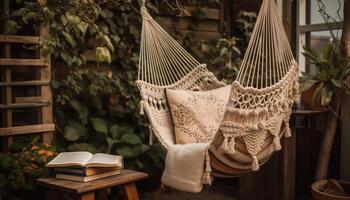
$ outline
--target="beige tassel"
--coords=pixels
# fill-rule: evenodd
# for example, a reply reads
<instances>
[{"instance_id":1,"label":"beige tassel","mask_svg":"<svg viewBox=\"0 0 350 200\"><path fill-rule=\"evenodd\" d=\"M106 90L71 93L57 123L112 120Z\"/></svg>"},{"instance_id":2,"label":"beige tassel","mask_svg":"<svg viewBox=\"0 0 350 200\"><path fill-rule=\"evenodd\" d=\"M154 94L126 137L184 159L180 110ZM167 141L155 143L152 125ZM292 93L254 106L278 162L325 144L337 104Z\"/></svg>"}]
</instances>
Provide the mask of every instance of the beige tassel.
<instances>
[{"instance_id":1,"label":"beige tassel","mask_svg":"<svg viewBox=\"0 0 350 200\"><path fill-rule=\"evenodd\" d=\"M153 145L153 131L151 125L149 125L149 145Z\"/></svg>"},{"instance_id":2,"label":"beige tassel","mask_svg":"<svg viewBox=\"0 0 350 200\"><path fill-rule=\"evenodd\" d=\"M277 151L281 150L281 146L280 139L278 136L279 135L275 135L273 140L275 148L276 152Z\"/></svg>"},{"instance_id":3,"label":"beige tassel","mask_svg":"<svg viewBox=\"0 0 350 200\"><path fill-rule=\"evenodd\" d=\"M205 157L205 172L203 174L203 184L207 184L211 185L212 183L211 174L212 170L210 164L210 158L209 153L207 150Z\"/></svg>"},{"instance_id":4,"label":"beige tassel","mask_svg":"<svg viewBox=\"0 0 350 200\"><path fill-rule=\"evenodd\" d=\"M252 170L254 171L258 171L260 167L259 168L259 163L257 158L254 154L254 156L252 156L253 161L252 164Z\"/></svg>"},{"instance_id":5,"label":"beige tassel","mask_svg":"<svg viewBox=\"0 0 350 200\"><path fill-rule=\"evenodd\" d=\"M144 102L142 99L140 102L140 110L139 111L140 115L144 115Z\"/></svg>"},{"instance_id":6,"label":"beige tassel","mask_svg":"<svg viewBox=\"0 0 350 200\"><path fill-rule=\"evenodd\" d=\"M235 153L235 138L233 137L232 136L228 145L228 153L233 154Z\"/></svg>"},{"instance_id":7,"label":"beige tassel","mask_svg":"<svg viewBox=\"0 0 350 200\"><path fill-rule=\"evenodd\" d=\"M221 146L221 148L226 154L228 151L228 137L226 136L224 136L224 140Z\"/></svg>"},{"instance_id":8,"label":"beige tassel","mask_svg":"<svg viewBox=\"0 0 350 200\"><path fill-rule=\"evenodd\" d=\"M286 138L291 137L291 130L289 126L289 123L287 122L285 122L285 130L284 135Z\"/></svg>"}]
</instances>

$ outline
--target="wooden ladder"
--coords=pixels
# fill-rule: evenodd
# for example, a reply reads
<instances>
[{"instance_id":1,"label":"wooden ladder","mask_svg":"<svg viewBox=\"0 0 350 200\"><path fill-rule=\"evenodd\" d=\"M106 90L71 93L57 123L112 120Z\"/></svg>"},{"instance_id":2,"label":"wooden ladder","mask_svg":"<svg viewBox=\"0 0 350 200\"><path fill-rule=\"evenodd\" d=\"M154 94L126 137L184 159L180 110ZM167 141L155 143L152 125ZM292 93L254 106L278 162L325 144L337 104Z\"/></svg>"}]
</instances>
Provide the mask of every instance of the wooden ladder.
<instances>
[{"instance_id":1,"label":"wooden ladder","mask_svg":"<svg viewBox=\"0 0 350 200\"><path fill-rule=\"evenodd\" d=\"M46 35L48 31L48 27L45 27L40 30L40 36L0 35L0 42L3 46L3 56L0 60L1 79L0 86L2 90L2 101L0 104L0 110L2 115L2 119L0 125L0 136L3 136L3 151L9 151L9 148L13 140L13 136L18 135L37 133L41 133L43 137L43 142L49 144L52 142L55 126L53 122L52 101L52 93L50 85L51 79L51 67L50 56L43 57L39 51L36 59L27 59L11 58L11 44L26 44L39 45L40 37ZM38 117L37 124L31 125L13 126L13 109L25 109L27 108L37 108ZM14 67L19 68L31 68L35 69L37 76L37 80L20 81L12 82L12 71ZM16 88L22 86L38 86L37 94L41 94L39 96L29 97L19 97L13 98L12 91ZM9 0L4 0L4 12L5 16L9 16L10 10Z\"/></svg>"}]
</instances>

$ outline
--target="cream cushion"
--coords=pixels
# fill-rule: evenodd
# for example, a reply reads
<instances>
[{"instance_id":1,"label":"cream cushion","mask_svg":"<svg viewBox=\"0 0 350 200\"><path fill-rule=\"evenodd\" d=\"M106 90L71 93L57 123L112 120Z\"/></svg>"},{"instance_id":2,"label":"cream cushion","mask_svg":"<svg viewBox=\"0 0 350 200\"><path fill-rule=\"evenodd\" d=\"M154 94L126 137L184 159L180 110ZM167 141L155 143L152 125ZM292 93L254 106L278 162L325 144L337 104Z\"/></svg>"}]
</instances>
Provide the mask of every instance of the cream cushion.
<instances>
[{"instance_id":1,"label":"cream cushion","mask_svg":"<svg viewBox=\"0 0 350 200\"><path fill-rule=\"evenodd\" d=\"M200 143L210 143L213 139L219 127L221 121L223 117L230 94L231 85L212 90L206 91L200 91L178 90L166 89L166 96L170 108L175 130L175 140L177 144Z\"/></svg>"}]
</instances>

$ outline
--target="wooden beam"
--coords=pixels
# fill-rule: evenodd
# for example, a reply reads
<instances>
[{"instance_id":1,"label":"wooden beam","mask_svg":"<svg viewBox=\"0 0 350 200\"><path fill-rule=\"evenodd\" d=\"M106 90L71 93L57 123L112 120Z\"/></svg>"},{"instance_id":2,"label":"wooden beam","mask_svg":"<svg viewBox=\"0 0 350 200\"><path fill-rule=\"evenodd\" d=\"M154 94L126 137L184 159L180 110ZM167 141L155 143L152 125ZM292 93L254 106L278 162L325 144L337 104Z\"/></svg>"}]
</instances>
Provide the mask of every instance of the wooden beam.
<instances>
[{"instance_id":1,"label":"wooden beam","mask_svg":"<svg viewBox=\"0 0 350 200\"><path fill-rule=\"evenodd\" d=\"M350 96L348 95L343 97L342 101L341 114L341 155L340 162L341 160L340 169L340 178L346 181L350 181L350 162L349 158L350 150L350 122L349 124L350 118ZM342 45L344 54L350 57L350 9L349 11L350 4L350 0L344 0L344 16L343 18L344 20L342 36ZM350 83L350 77L348 77L348 83Z\"/></svg>"},{"instance_id":2,"label":"wooden beam","mask_svg":"<svg viewBox=\"0 0 350 200\"><path fill-rule=\"evenodd\" d=\"M47 62L45 60L39 59L17 59L3 58L1 59L0 60L0 66L43 66L47 65Z\"/></svg>"},{"instance_id":3,"label":"wooden beam","mask_svg":"<svg viewBox=\"0 0 350 200\"><path fill-rule=\"evenodd\" d=\"M0 109L6 109L23 108L38 107L42 107L51 105L52 104L45 102L41 102L43 103L21 103L5 104L0 104Z\"/></svg>"},{"instance_id":4,"label":"wooden beam","mask_svg":"<svg viewBox=\"0 0 350 200\"><path fill-rule=\"evenodd\" d=\"M10 35L0 35L0 42L3 43L14 43L31 44L39 44L40 38L41 37L35 36L28 36Z\"/></svg>"},{"instance_id":5,"label":"wooden beam","mask_svg":"<svg viewBox=\"0 0 350 200\"><path fill-rule=\"evenodd\" d=\"M322 23L321 24L317 24L303 25L299 26L299 31L302 33L310 32L321 31L328 31L329 29L329 28L326 24ZM333 29L341 29L343 27L343 23L341 22L337 22L335 23L330 23L331 26L335 28Z\"/></svg>"},{"instance_id":6,"label":"wooden beam","mask_svg":"<svg viewBox=\"0 0 350 200\"><path fill-rule=\"evenodd\" d=\"M202 10L204 15L203 18L204 19L219 20L220 16L220 12L219 9L211 8L201 8L201 12ZM160 13L159 11L158 16L167 16L181 18L181 19L186 18L191 18L191 16L176 16L172 13L170 13L162 12L163 9L160 9ZM183 6L184 9L190 13L195 12L197 8L189 6Z\"/></svg>"},{"instance_id":7,"label":"wooden beam","mask_svg":"<svg viewBox=\"0 0 350 200\"><path fill-rule=\"evenodd\" d=\"M39 52L41 60L46 60L47 62L47 67L45 68L41 68L39 72L41 82L42 81L46 81L51 82L52 75L51 68L51 56L49 55L45 56L40 52ZM53 114L52 103L48 106L42 107L41 110L41 122L44 124L49 124L53 123ZM52 101L52 91L50 87L41 87L41 91L42 101L44 102L48 102ZM53 140L54 136L54 132L52 131L48 131L43 134L43 142L47 144L51 144ZM49 26L46 26L40 29L40 36L44 36L48 34L49 30Z\"/></svg>"},{"instance_id":8,"label":"wooden beam","mask_svg":"<svg viewBox=\"0 0 350 200\"><path fill-rule=\"evenodd\" d=\"M167 28L171 28L175 27L178 29L190 29L196 31L198 31L219 32L219 26L218 21L212 20L201 20L197 22L196 23L193 19L187 18L179 18L181 19L170 17L161 17L157 19L157 21L162 27Z\"/></svg>"},{"instance_id":9,"label":"wooden beam","mask_svg":"<svg viewBox=\"0 0 350 200\"><path fill-rule=\"evenodd\" d=\"M34 125L22 126L12 127L0 128L0 136L11 136L15 135L28 134L46 132L51 132L55 131L55 124L41 124L39 125Z\"/></svg>"},{"instance_id":10,"label":"wooden beam","mask_svg":"<svg viewBox=\"0 0 350 200\"><path fill-rule=\"evenodd\" d=\"M32 80L34 81L25 81L9 82L0 82L0 87L15 86L31 86L50 85L50 82L48 81Z\"/></svg>"},{"instance_id":11,"label":"wooden beam","mask_svg":"<svg viewBox=\"0 0 350 200\"><path fill-rule=\"evenodd\" d=\"M2 126L5 127L10 127L13 125L12 110L4 110L2 113L3 121ZM12 88L10 87L5 87L2 94L4 98L2 103L8 105L6 104L11 104L12 98ZM11 81L12 75L11 77L12 72L11 68L7 67L3 68L4 72L1 79L6 82L11 82ZM10 147L11 147L13 141L13 137L4 137L3 140L3 150L6 152L10 151ZM10 15L10 1L8 0L4 0L4 15L6 18L7 21ZM5 44L4 47L4 57L6 58L10 58L11 56L11 45L9 44Z\"/></svg>"}]
</instances>

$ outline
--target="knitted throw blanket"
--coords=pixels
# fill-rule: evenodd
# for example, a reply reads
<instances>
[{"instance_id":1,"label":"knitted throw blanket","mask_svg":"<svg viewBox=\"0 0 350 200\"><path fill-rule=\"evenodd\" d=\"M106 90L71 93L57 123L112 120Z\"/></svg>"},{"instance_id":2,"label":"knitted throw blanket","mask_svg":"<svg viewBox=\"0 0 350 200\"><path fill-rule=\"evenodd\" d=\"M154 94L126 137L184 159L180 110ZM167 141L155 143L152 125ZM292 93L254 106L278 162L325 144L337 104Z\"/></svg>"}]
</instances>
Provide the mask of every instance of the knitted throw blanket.
<instances>
[{"instance_id":1,"label":"knitted throw blanket","mask_svg":"<svg viewBox=\"0 0 350 200\"><path fill-rule=\"evenodd\" d=\"M209 144L205 143L193 143L189 144L185 144L173 145L169 147L167 152L165 165L165 169L162 176L162 183L173 188L183 191L196 193L201 191L204 184L211 184L211 180L210 173L211 172L210 163L208 152Z\"/></svg>"}]
</instances>

